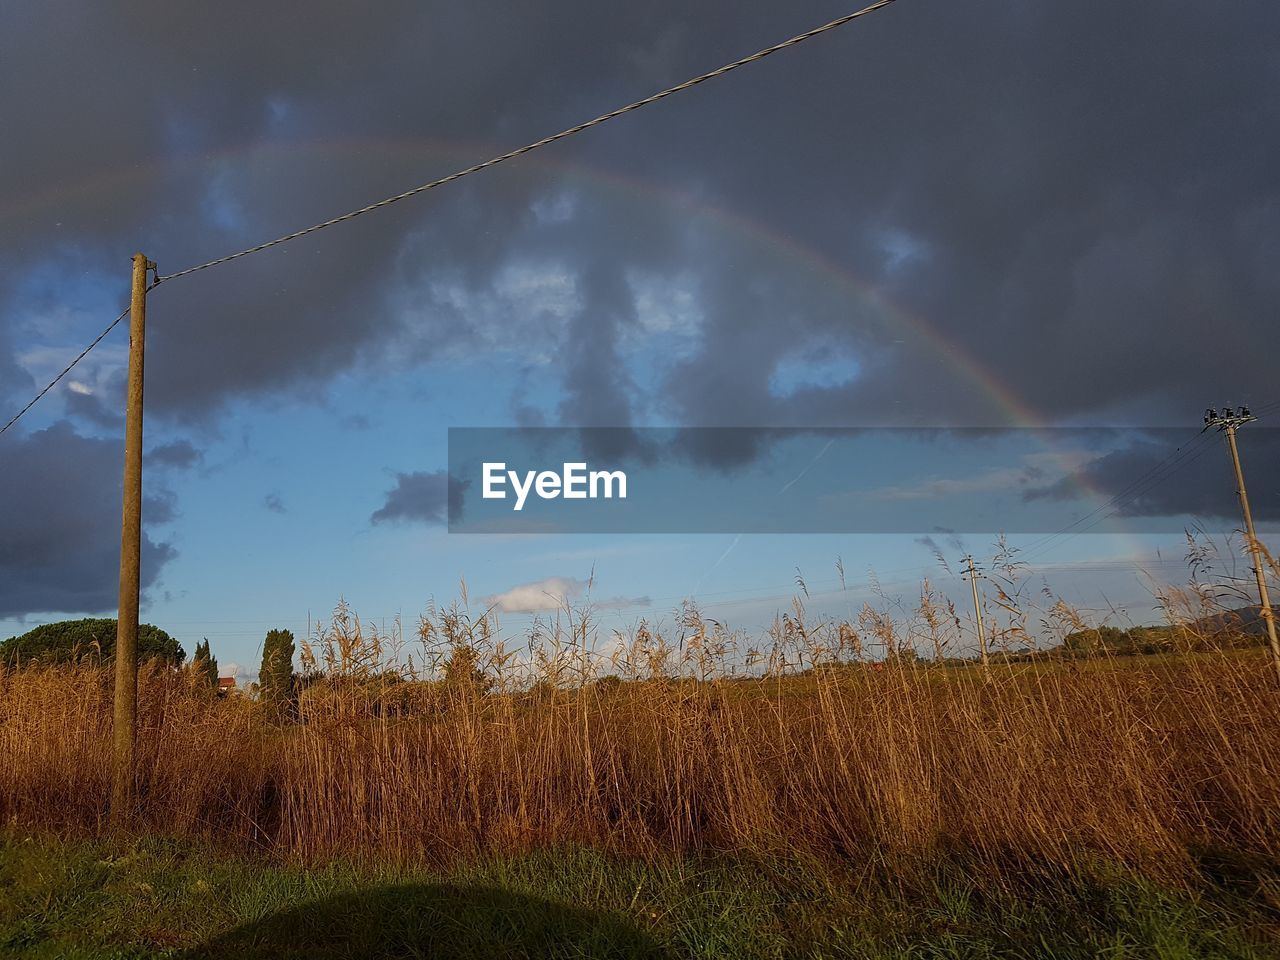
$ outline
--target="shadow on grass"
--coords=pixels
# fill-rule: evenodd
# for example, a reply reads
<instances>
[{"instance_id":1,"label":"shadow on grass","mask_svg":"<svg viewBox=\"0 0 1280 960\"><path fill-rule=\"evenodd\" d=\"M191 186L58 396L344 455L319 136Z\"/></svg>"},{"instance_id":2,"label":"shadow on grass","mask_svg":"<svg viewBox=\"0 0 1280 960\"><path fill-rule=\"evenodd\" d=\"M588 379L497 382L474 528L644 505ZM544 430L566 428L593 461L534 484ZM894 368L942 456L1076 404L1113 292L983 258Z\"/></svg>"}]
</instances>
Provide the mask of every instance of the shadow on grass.
<instances>
[{"instance_id":1,"label":"shadow on grass","mask_svg":"<svg viewBox=\"0 0 1280 960\"><path fill-rule=\"evenodd\" d=\"M182 955L185 960L211 960L215 958L330 960L364 958L375 960L545 957L656 958L666 955L653 939L621 918L492 888L417 884L380 888L307 902L229 931Z\"/></svg>"}]
</instances>

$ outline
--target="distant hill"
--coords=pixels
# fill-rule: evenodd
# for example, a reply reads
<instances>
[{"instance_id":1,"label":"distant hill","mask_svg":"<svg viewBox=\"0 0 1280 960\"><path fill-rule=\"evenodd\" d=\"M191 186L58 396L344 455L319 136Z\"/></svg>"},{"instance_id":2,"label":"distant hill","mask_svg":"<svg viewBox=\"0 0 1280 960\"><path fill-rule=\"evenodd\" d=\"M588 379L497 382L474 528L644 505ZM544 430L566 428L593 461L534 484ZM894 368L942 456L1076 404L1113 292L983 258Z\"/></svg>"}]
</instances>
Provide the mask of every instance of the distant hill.
<instances>
[{"instance_id":1,"label":"distant hill","mask_svg":"<svg viewBox=\"0 0 1280 960\"><path fill-rule=\"evenodd\" d=\"M1032 653L1028 651L1011 654L1009 659L1025 659L1049 657L1066 658L1111 654L1134 655L1228 647L1249 647L1266 643L1266 629L1260 606L1254 605L1230 610L1183 624L1140 626L1124 629L1107 626L1069 633L1060 645Z\"/></svg>"},{"instance_id":2,"label":"distant hill","mask_svg":"<svg viewBox=\"0 0 1280 960\"><path fill-rule=\"evenodd\" d=\"M1209 633L1216 632L1220 633L1233 632L1252 636L1265 637L1267 632L1260 605L1253 605L1238 608L1215 617L1205 618L1196 622L1197 628Z\"/></svg>"}]
</instances>

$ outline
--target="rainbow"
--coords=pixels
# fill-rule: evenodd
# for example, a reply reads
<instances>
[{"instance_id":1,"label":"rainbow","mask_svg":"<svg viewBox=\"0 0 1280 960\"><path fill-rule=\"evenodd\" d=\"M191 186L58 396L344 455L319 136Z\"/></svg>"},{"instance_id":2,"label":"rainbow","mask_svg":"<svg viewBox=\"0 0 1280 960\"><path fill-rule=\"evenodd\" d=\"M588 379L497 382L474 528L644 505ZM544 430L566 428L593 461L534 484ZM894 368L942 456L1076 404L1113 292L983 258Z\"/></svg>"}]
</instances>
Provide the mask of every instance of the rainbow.
<instances>
[{"instance_id":1,"label":"rainbow","mask_svg":"<svg viewBox=\"0 0 1280 960\"><path fill-rule=\"evenodd\" d=\"M530 168L608 190L654 199L670 207L688 211L712 226L761 246L870 305L881 318L925 344L941 365L957 373L1002 414L1008 425L1036 430L1050 452L1055 449L1044 419L1028 402L1013 392L967 350L933 324L887 299L876 284L862 279L824 253L738 213L714 206L691 194L556 157L553 152L540 152L519 159L519 168ZM449 169L466 166L503 149L483 142L372 138L355 141L280 141L237 145L212 152L181 152L162 162L134 165L30 194L0 212L0 219L29 217L46 210L116 190L130 189L175 176L205 176L230 164L278 164L296 167L299 156L390 156L413 160L416 171L425 169L427 160L445 161ZM1108 498L1101 490L1085 487L1099 505ZM388 192L405 188L407 183L389 184ZM1070 455L1062 451L1062 463L1067 464ZM341 212L323 209L323 216Z\"/></svg>"}]
</instances>

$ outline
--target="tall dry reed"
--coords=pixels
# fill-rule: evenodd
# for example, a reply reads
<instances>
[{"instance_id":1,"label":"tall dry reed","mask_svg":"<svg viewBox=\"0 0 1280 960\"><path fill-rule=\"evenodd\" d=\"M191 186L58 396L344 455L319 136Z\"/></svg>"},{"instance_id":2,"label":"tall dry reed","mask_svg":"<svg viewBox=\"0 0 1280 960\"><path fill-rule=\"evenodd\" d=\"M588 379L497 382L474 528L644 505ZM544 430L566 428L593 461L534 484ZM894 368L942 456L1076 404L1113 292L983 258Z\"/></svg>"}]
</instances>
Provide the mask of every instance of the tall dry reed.
<instances>
[{"instance_id":1,"label":"tall dry reed","mask_svg":"<svg viewBox=\"0 0 1280 960\"><path fill-rule=\"evenodd\" d=\"M302 652L313 675L289 721L244 697L217 699L190 671L148 667L140 682L139 823L143 829L310 858L339 855L385 859L439 859L573 842L644 855L698 851L799 852L830 860L906 863L944 853L996 865L1014 860L1066 865L1090 855L1176 876L1201 849L1222 848L1280 858L1280 696L1263 649L1211 649L1162 656L994 663L990 671L941 659L959 641L955 618L926 583L916 615L901 619L869 605L853 621L811 623L799 599L757 647L686 605L668 631L643 623L615 638L606 662L590 649L595 632L587 617L572 614L535 628L519 658L507 650L491 618L452 607L423 616L414 645L371 631L343 606ZM110 680L103 668L83 665L14 670L0 677L0 816L9 823L90 832L104 829L109 789ZM1081 617L1058 603L1045 616L1044 629L1070 630ZM1025 629L1011 614L991 634Z\"/></svg>"}]
</instances>

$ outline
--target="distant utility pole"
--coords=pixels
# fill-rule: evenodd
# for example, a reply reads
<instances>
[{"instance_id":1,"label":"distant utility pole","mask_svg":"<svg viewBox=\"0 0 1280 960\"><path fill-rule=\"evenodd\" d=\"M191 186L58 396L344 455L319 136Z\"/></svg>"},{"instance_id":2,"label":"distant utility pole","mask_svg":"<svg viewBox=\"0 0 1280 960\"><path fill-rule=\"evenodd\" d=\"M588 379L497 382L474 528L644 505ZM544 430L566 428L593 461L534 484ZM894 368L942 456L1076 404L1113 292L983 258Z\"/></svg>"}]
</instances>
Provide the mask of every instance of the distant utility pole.
<instances>
[{"instance_id":1,"label":"distant utility pole","mask_svg":"<svg viewBox=\"0 0 1280 960\"><path fill-rule=\"evenodd\" d=\"M1261 553L1253 522L1238 450L1236 435L1238 427L1256 420L1247 407L1241 407L1238 412L1228 407L1219 412L1211 408L1207 410L1204 418L1205 428L1215 427L1226 434L1236 478L1237 492L1243 515L1249 547L1260 598L1260 612L1265 624L1275 669L1280 679L1280 642L1277 638L1274 614L1271 607Z\"/></svg>"},{"instance_id":2,"label":"distant utility pole","mask_svg":"<svg viewBox=\"0 0 1280 960\"><path fill-rule=\"evenodd\" d=\"M135 755L137 696L137 652L140 588L140 558L142 491L143 381L147 272L156 266L139 252L133 258L123 486L122 529L115 667L113 739L113 784L111 798L111 818L113 826L122 827L132 820L136 780Z\"/></svg>"},{"instance_id":3,"label":"distant utility pole","mask_svg":"<svg viewBox=\"0 0 1280 960\"><path fill-rule=\"evenodd\" d=\"M977 574L972 555L963 558L967 565L968 579L971 585L975 612L975 621L980 653L980 659L984 671L989 670L989 661L977 582Z\"/></svg>"}]
</instances>

